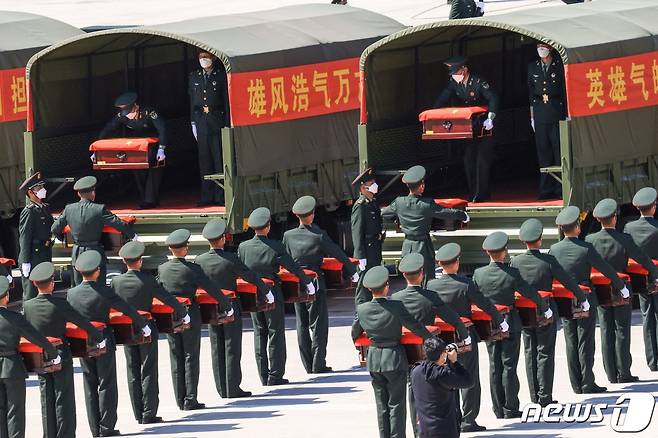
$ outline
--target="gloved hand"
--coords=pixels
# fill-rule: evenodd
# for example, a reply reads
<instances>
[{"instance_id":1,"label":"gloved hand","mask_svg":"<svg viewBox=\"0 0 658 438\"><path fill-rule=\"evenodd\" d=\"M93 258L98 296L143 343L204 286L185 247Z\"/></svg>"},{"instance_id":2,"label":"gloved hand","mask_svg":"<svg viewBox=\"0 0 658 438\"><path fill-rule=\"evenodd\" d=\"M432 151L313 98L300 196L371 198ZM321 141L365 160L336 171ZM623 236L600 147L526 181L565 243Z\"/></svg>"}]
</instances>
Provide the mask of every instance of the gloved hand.
<instances>
[{"instance_id":1,"label":"gloved hand","mask_svg":"<svg viewBox=\"0 0 658 438\"><path fill-rule=\"evenodd\" d=\"M191 122L191 126L193 135L196 140L198 140L197 131L196 125L195 122Z\"/></svg>"},{"instance_id":2,"label":"gloved hand","mask_svg":"<svg viewBox=\"0 0 658 438\"><path fill-rule=\"evenodd\" d=\"M13 278L11 274L8 274L6 277L8 281L10 284L13 283Z\"/></svg>"},{"instance_id":3,"label":"gloved hand","mask_svg":"<svg viewBox=\"0 0 658 438\"><path fill-rule=\"evenodd\" d=\"M367 259L359 259L359 263L358 267L360 271L365 271L367 264Z\"/></svg>"},{"instance_id":4,"label":"gloved hand","mask_svg":"<svg viewBox=\"0 0 658 438\"><path fill-rule=\"evenodd\" d=\"M485 10L485 5L484 1L477 1L476 4L477 8L480 9L480 10L483 14Z\"/></svg>"},{"instance_id":5,"label":"gloved hand","mask_svg":"<svg viewBox=\"0 0 658 438\"><path fill-rule=\"evenodd\" d=\"M553 315L552 309L548 308L544 315L546 319L550 319Z\"/></svg>"},{"instance_id":6,"label":"gloved hand","mask_svg":"<svg viewBox=\"0 0 658 438\"><path fill-rule=\"evenodd\" d=\"M581 303L581 307L583 311L589 311L590 307L590 305L587 299L586 299Z\"/></svg>"},{"instance_id":7,"label":"gloved hand","mask_svg":"<svg viewBox=\"0 0 658 438\"><path fill-rule=\"evenodd\" d=\"M472 341L470 336L468 336L463 340L463 344L466 345L470 345Z\"/></svg>"},{"instance_id":8,"label":"gloved hand","mask_svg":"<svg viewBox=\"0 0 658 438\"><path fill-rule=\"evenodd\" d=\"M624 286L620 291L623 298L628 298L630 296L630 292L626 286Z\"/></svg>"},{"instance_id":9,"label":"gloved hand","mask_svg":"<svg viewBox=\"0 0 658 438\"><path fill-rule=\"evenodd\" d=\"M151 330L148 324L142 328L142 332L145 338L146 337L150 337L151 333Z\"/></svg>"},{"instance_id":10,"label":"gloved hand","mask_svg":"<svg viewBox=\"0 0 658 438\"><path fill-rule=\"evenodd\" d=\"M134 236L131 240L134 241L139 241L139 236L136 232Z\"/></svg>"},{"instance_id":11,"label":"gloved hand","mask_svg":"<svg viewBox=\"0 0 658 438\"><path fill-rule=\"evenodd\" d=\"M531 127L533 131L534 133L535 131L535 127L534 118L531 117L530 121Z\"/></svg>"},{"instance_id":12,"label":"gloved hand","mask_svg":"<svg viewBox=\"0 0 658 438\"><path fill-rule=\"evenodd\" d=\"M165 150L160 148L159 148L157 152L156 159L158 161L164 161L166 157Z\"/></svg>"},{"instance_id":13,"label":"gloved hand","mask_svg":"<svg viewBox=\"0 0 658 438\"><path fill-rule=\"evenodd\" d=\"M225 314L229 317L233 315L234 315L234 311L232 307L231 307L227 313Z\"/></svg>"},{"instance_id":14,"label":"gloved hand","mask_svg":"<svg viewBox=\"0 0 658 438\"><path fill-rule=\"evenodd\" d=\"M488 131L493 129L493 121L489 118L485 120L483 124L484 129Z\"/></svg>"},{"instance_id":15,"label":"gloved hand","mask_svg":"<svg viewBox=\"0 0 658 438\"><path fill-rule=\"evenodd\" d=\"M93 154L90 157L90 161L91 159L92 163L96 163L96 157L95 153L91 153Z\"/></svg>"},{"instance_id":16,"label":"gloved hand","mask_svg":"<svg viewBox=\"0 0 658 438\"><path fill-rule=\"evenodd\" d=\"M274 303L274 296L271 290L267 293L266 297L267 303L270 304Z\"/></svg>"},{"instance_id":17,"label":"gloved hand","mask_svg":"<svg viewBox=\"0 0 658 438\"><path fill-rule=\"evenodd\" d=\"M189 315L190 314L186 314L182 319L183 324L188 324L190 323L191 319Z\"/></svg>"},{"instance_id":18,"label":"gloved hand","mask_svg":"<svg viewBox=\"0 0 658 438\"><path fill-rule=\"evenodd\" d=\"M99 343L97 345L98 349L104 349L106 346L106 339L104 339Z\"/></svg>"},{"instance_id":19,"label":"gloved hand","mask_svg":"<svg viewBox=\"0 0 658 438\"><path fill-rule=\"evenodd\" d=\"M312 282L306 285L307 290L307 294L309 295L313 295L316 293L316 289Z\"/></svg>"},{"instance_id":20,"label":"gloved hand","mask_svg":"<svg viewBox=\"0 0 658 438\"><path fill-rule=\"evenodd\" d=\"M360 274L356 273L351 277L351 281L354 283L358 283L359 279L359 275Z\"/></svg>"},{"instance_id":21,"label":"gloved hand","mask_svg":"<svg viewBox=\"0 0 658 438\"><path fill-rule=\"evenodd\" d=\"M509 330L509 325L506 320L503 320L500 324L499 326L502 331L504 332L508 332Z\"/></svg>"},{"instance_id":22,"label":"gloved hand","mask_svg":"<svg viewBox=\"0 0 658 438\"><path fill-rule=\"evenodd\" d=\"M23 263L21 266L21 270L23 277L28 278L31 271L31 263Z\"/></svg>"},{"instance_id":23,"label":"gloved hand","mask_svg":"<svg viewBox=\"0 0 658 438\"><path fill-rule=\"evenodd\" d=\"M469 215L467 214L469 213L464 212L465 216L466 214L466 219L462 222L465 223L471 222L469 221L471 220Z\"/></svg>"},{"instance_id":24,"label":"gloved hand","mask_svg":"<svg viewBox=\"0 0 658 438\"><path fill-rule=\"evenodd\" d=\"M55 365L57 365L61 363L61 357L58 353L57 357L52 360L52 364Z\"/></svg>"}]
</instances>

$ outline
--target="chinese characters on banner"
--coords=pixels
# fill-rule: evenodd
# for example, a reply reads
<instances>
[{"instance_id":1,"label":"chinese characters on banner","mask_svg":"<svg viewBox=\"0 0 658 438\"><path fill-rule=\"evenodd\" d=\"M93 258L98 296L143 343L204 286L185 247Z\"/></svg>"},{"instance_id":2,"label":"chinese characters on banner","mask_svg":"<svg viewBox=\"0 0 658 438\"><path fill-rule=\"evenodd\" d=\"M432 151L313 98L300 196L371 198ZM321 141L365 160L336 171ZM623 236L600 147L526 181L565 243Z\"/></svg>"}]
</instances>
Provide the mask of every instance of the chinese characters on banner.
<instances>
[{"instance_id":1,"label":"chinese characters on banner","mask_svg":"<svg viewBox=\"0 0 658 438\"><path fill-rule=\"evenodd\" d=\"M567 79L568 109L571 117L578 117L658 105L658 51L631 56L566 65L565 72Z\"/></svg>"},{"instance_id":2,"label":"chinese characters on banner","mask_svg":"<svg viewBox=\"0 0 658 438\"><path fill-rule=\"evenodd\" d=\"M25 68L19 68L15 69L0 70L0 123L12 121L23 120L27 119L27 112L28 106L26 89Z\"/></svg>"},{"instance_id":3,"label":"chinese characters on banner","mask_svg":"<svg viewBox=\"0 0 658 438\"><path fill-rule=\"evenodd\" d=\"M277 69L228 74L232 125L239 126L262 124L316 116L345 111L358 109L360 104L359 99L359 57L342 60Z\"/></svg>"}]
</instances>

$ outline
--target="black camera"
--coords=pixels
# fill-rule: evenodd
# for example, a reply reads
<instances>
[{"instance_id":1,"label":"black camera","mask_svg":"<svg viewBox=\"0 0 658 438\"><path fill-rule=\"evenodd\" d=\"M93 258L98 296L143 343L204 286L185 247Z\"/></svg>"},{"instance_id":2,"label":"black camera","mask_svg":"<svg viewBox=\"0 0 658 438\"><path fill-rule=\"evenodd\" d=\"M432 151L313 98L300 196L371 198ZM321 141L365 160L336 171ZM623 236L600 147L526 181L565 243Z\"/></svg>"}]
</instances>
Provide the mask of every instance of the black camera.
<instances>
[{"instance_id":1,"label":"black camera","mask_svg":"<svg viewBox=\"0 0 658 438\"><path fill-rule=\"evenodd\" d=\"M445 351L448 353L453 351L457 351L458 350L458 346L454 343L453 343L446 345Z\"/></svg>"}]
</instances>

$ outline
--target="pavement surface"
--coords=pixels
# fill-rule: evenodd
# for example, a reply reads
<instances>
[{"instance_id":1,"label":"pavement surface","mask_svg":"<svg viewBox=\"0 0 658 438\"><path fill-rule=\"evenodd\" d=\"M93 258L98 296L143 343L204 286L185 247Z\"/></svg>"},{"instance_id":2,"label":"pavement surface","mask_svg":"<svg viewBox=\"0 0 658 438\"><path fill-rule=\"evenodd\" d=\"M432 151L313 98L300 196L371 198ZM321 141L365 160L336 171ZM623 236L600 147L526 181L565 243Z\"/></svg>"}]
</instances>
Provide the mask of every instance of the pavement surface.
<instances>
[{"instance_id":1,"label":"pavement surface","mask_svg":"<svg viewBox=\"0 0 658 438\"><path fill-rule=\"evenodd\" d=\"M232 400L221 399L216 392L210 366L210 348L207 333L203 333L201 349L201 375L198 400L207 404L208 409L191 412L179 411L174 400L169 364L168 344L164 336L159 340L160 404L159 414L165 419L165 423L154 425L138 425L133 417L127 388L125 360L121 346L116 353L119 387L118 428L124 436L167 437L213 437L226 435L237 437L305 438L378 437L374 398L367 371L358 367L357 354L349 338L354 304L350 295L333 295L330 301L331 324L327 363L337 372L324 375L306 375L299 358L293 314L286 319L288 355L286 376L292 384L278 387L264 387L260 384L253 355L253 338L250 319L246 319L243 343L243 389L254 392L253 398ZM619 396L627 392L658 393L658 373L652 373L645 364L642 338L641 315L636 311L633 320L632 337L633 371L642 381L631 384L607 384L599 351L597 351L595 370L598 384L609 387L608 393L592 395L575 395L571 390L567 375L564 338L561 329L558 333L554 398L563 403L585 402L614 405ZM611 437L619 434L610 427L611 408L603 409L604 419L597 423L540 422L523 424L518 420L497 420L493 414L488 387L488 364L485 344L479 343L482 387L482 406L478 422L488 427L486 432L462 435L469 437L535 436L542 437ZM32 375L27 382L27 437L42 437L38 381ZM90 437L86 418L81 371L76 360L75 386L78 437ZM517 369L521 385L520 398L522 407L529 402L523 352ZM635 436L658 437L658 418L654 418L648 428ZM407 436L413 437L409 424Z\"/></svg>"}]
</instances>

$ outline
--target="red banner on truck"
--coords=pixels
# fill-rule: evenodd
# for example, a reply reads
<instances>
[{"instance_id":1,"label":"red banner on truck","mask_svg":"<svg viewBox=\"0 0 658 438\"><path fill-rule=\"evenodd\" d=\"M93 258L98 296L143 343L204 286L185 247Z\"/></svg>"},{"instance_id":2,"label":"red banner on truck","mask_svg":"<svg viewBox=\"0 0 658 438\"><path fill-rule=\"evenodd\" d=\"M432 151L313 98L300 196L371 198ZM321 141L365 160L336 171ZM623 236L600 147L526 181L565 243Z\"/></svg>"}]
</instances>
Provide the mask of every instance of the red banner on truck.
<instances>
[{"instance_id":1,"label":"red banner on truck","mask_svg":"<svg viewBox=\"0 0 658 438\"><path fill-rule=\"evenodd\" d=\"M358 109L360 105L359 86L359 57L348 59L276 69L229 74L228 79L232 126L241 126L263 124L317 116Z\"/></svg>"},{"instance_id":2,"label":"red banner on truck","mask_svg":"<svg viewBox=\"0 0 658 438\"><path fill-rule=\"evenodd\" d=\"M28 107L26 89L25 68L0 70L0 123L12 121L23 120L27 119L27 111Z\"/></svg>"}]
</instances>

